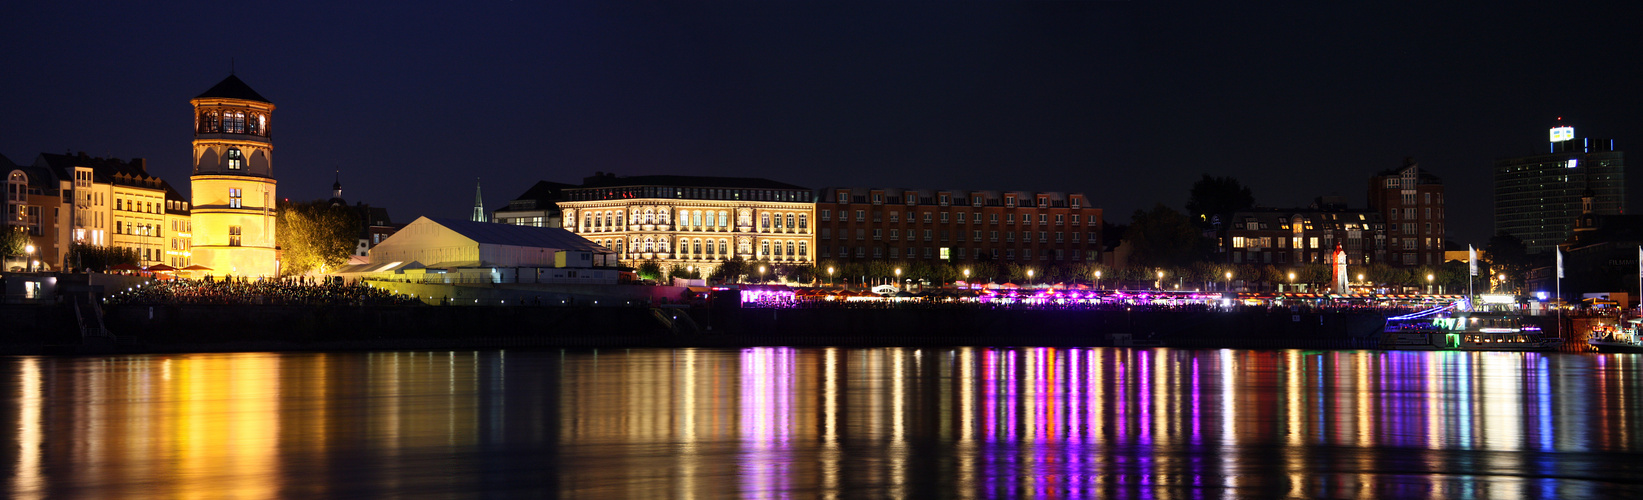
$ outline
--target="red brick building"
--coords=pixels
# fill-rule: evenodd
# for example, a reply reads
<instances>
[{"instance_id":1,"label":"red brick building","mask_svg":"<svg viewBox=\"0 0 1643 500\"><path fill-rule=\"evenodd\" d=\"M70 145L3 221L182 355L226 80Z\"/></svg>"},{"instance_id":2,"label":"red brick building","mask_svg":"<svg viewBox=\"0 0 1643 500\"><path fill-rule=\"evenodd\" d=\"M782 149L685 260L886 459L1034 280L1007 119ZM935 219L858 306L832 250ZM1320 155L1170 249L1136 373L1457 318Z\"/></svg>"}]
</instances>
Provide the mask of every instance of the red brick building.
<instances>
[{"instance_id":1,"label":"red brick building","mask_svg":"<svg viewBox=\"0 0 1643 500\"><path fill-rule=\"evenodd\" d=\"M1091 206L1083 194L1051 192L927 190L837 187L818 190L816 208L818 258L844 262L874 260L947 262L958 264L989 261L998 264L1052 266L1100 262L1102 210Z\"/></svg>"},{"instance_id":2,"label":"red brick building","mask_svg":"<svg viewBox=\"0 0 1643 500\"><path fill-rule=\"evenodd\" d=\"M1444 261L1445 213L1444 187L1439 177L1424 171L1411 159L1406 159L1403 167L1382 172L1370 178L1368 190L1368 204L1371 210L1378 211L1383 215L1387 236L1387 263L1404 267L1441 265Z\"/></svg>"}]
</instances>

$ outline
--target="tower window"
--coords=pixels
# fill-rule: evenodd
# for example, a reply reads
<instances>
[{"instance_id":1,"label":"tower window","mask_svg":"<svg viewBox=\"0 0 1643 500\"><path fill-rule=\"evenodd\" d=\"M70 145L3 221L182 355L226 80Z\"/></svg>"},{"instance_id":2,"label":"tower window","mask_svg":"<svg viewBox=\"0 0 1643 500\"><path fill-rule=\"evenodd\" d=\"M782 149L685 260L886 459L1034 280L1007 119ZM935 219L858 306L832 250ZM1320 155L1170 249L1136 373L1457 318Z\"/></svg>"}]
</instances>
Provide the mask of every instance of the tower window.
<instances>
[{"instance_id":1,"label":"tower window","mask_svg":"<svg viewBox=\"0 0 1643 500\"><path fill-rule=\"evenodd\" d=\"M229 246L241 246L241 226L229 226Z\"/></svg>"},{"instance_id":2,"label":"tower window","mask_svg":"<svg viewBox=\"0 0 1643 500\"><path fill-rule=\"evenodd\" d=\"M227 152L226 156L228 169L233 170L239 170L243 168L244 162L243 156L241 152L238 148L230 148Z\"/></svg>"},{"instance_id":3,"label":"tower window","mask_svg":"<svg viewBox=\"0 0 1643 500\"><path fill-rule=\"evenodd\" d=\"M230 188L230 196L229 203L231 208L242 208L242 193L240 188Z\"/></svg>"}]
</instances>

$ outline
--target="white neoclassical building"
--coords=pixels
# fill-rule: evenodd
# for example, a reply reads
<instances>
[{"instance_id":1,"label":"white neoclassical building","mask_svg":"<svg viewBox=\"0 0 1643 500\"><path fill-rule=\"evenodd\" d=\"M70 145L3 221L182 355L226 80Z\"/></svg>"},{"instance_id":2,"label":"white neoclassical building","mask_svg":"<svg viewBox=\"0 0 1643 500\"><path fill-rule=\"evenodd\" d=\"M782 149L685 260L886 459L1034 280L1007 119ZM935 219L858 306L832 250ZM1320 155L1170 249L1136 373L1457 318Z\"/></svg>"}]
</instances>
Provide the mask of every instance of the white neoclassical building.
<instances>
[{"instance_id":1,"label":"white neoclassical building","mask_svg":"<svg viewBox=\"0 0 1643 500\"><path fill-rule=\"evenodd\" d=\"M598 172L578 186L564 188L558 205L565 228L616 252L618 257L632 265L652 259L664 265L693 266L707 274L721 262L736 257L749 261L800 264L814 264L814 204L812 192L806 188L764 179L670 175L619 177Z\"/></svg>"}]
</instances>

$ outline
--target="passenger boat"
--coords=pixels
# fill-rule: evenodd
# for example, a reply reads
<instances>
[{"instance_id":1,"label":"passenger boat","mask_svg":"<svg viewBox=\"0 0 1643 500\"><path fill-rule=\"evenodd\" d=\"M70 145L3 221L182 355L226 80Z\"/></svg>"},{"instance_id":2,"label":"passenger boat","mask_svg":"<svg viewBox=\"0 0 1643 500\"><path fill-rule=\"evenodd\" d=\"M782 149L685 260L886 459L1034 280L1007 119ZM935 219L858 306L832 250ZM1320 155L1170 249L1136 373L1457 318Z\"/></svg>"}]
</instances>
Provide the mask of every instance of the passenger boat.
<instances>
[{"instance_id":1,"label":"passenger boat","mask_svg":"<svg viewBox=\"0 0 1643 500\"><path fill-rule=\"evenodd\" d=\"M1643 319L1629 319L1622 326L1595 330L1589 335L1588 344L1602 352L1612 352L1643 353L1643 340L1639 340L1639 330L1643 328Z\"/></svg>"},{"instance_id":2,"label":"passenger boat","mask_svg":"<svg viewBox=\"0 0 1643 500\"><path fill-rule=\"evenodd\" d=\"M1388 319L1379 344L1382 349L1405 350L1517 351L1541 351L1555 349L1562 340L1546 337L1539 326L1526 323L1522 315L1514 312L1498 312L1454 311L1443 308Z\"/></svg>"}]
</instances>

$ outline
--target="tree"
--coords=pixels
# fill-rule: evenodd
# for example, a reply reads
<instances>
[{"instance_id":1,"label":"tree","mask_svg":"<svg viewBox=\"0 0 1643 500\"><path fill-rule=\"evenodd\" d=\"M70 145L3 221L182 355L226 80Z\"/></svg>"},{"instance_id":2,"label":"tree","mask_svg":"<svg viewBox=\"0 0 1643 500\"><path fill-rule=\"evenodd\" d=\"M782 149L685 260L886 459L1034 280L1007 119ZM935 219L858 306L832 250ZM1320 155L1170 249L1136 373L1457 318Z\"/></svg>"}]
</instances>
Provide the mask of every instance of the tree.
<instances>
[{"instance_id":1,"label":"tree","mask_svg":"<svg viewBox=\"0 0 1643 500\"><path fill-rule=\"evenodd\" d=\"M1132 222L1123 239L1131 244L1130 264L1145 267L1165 267L1174 268L1185 267L1208 253L1210 243L1185 215L1159 203L1150 211L1137 210L1132 217Z\"/></svg>"},{"instance_id":2,"label":"tree","mask_svg":"<svg viewBox=\"0 0 1643 500\"><path fill-rule=\"evenodd\" d=\"M723 282L738 282L745 271L747 264L740 256L735 256L730 259L721 262L710 275L710 278Z\"/></svg>"},{"instance_id":3,"label":"tree","mask_svg":"<svg viewBox=\"0 0 1643 500\"><path fill-rule=\"evenodd\" d=\"M1213 177L1205 173L1201 179L1193 184L1190 195L1185 207L1194 224L1201 228L1208 228L1212 226L1212 222L1218 215L1223 224L1229 223L1228 218L1232 213L1253 207L1255 202L1252 191L1231 177Z\"/></svg>"},{"instance_id":4,"label":"tree","mask_svg":"<svg viewBox=\"0 0 1643 500\"><path fill-rule=\"evenodd\" d=\"M660 280L662 276L662 265L656 260L652 259L641 262L636 270L637 274L643 279L654 280Z\"/></svg>"},{"instance_id":5,"label":"tree","mask_svg":"<svg viewBox=\"0 0 1643 500\"><path fill-rule=\"evenodd\" d=\"M282 252L282 273L286 275L304 274L311 271L328 272L344 265L357 245L361 226L356 212L347 206L336 206L323 199L310 202L280 202L276 218L276 231Z\"/></svg>"},{"instance_id":6,"label":"tree","mask_svg":"<svg viewBox=\"0 0 1643 500\"><path fill-rule=\"evenodd\" d=\"M1532 260L1527 252L1526 246L1520 239L1503 231L1491 237L1484 252L1491 264L1491 272L1506 274L1508 288L1517 288L1522 286L1525 274L1531 267Z\"/></svg>"},{"instance_id":7,"label":"tree","mask_svg":"<svg viewBox=\"0 0 1643 500\"><path fill-rule=\"evenodd\" d=\"M136 266L140 262L136 249L126 248L76 244L70 247L68 254L68 261L76 264L79 268L105 272L108 268L122 264Z\"/></svg>"},{"instance_id":8,"label":"tree","mask_svg":"<svg viewBox=\"0 0 1643 500\"><path fill-rule=\"evenodd\" d=\"M0 262L9 262L14 256L26 255L26 248L28 244L26 229L22 227L0 226Z\"/></svg>"}]
</instances>

